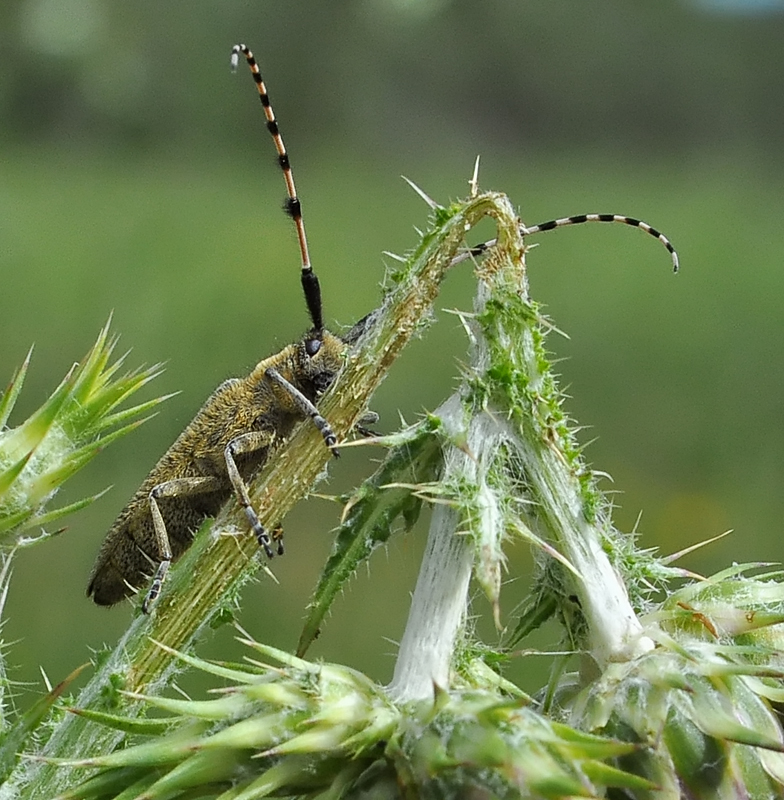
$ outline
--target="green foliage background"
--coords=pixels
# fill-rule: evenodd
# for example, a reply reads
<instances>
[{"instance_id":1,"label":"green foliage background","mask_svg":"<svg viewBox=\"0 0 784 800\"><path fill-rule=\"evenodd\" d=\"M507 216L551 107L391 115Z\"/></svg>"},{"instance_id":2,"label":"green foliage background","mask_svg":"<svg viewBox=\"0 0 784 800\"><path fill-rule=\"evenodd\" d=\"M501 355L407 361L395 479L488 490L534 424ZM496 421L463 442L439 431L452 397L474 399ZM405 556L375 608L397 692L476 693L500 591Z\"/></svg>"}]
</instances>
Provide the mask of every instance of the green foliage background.
<instances>
[{"instance_id":1,"label":"green foliage background","mask_svg":"<svg viewBox=\"0 0 784 800\"><path fill-rule=\"evenodd\" d=\"M784 164L781 160L784 17L713 16L685 2L534 3L527 0L338 0L328 3L253 2L121 3L114 0L13 0L0 7L0 378L7 379L33 340L37 349L15 419L38 406L73 361L87 349L110 312L134 363L169 362L150 394L182 390L151 424L105 453L70 490L75 498L111 483L115 488L93 508L71 519L66 533L18 559L2 637L13 642L18 679L40 683L38 664L56 681L125 628L131 608L97 609L83 595L100 539L131 493L213 388L298 336L306 325L293 229L278 209L284 190L249 75L229 73L230 45L244 40L258 56L292 158L328 319L347 326L374 306L384 271L383 250L403 251L415 240L410 226L424 224L426 208L398 178L402 172L440 201L464 193L475 155L482 154L481 185L509 193L527 224L581 212L615 212L641 217L667 233L681 253L682 275L670 276L666 251L637 231L592 225L543 235L528 259L534 295L572 340L552 336L575 418L588 427L589 459L616 479L619 526L631 530L641 509L643 542L673 551L733 527L736 534L685 562L707 572L733 560L780 559L784 369L782 365ZM387 680L404 620L423 542L421 535L399 540L354 582L313 652ZM262 641L291 649L308 595L329 548L338 507L313 498L287 519L288 555L272 564L280 585L264 579L247 593L242 622ZM441 401L453 384L465 339L455 319L442 313L438 324L398 364L374 403L384 431ZM333 468L327 491L345 490L369 470L370 450L353 450ZM469 307L472 285L468 268L449 280L442 305ZM226 652L230 635L220 633L203 654ZM510 586L505 613L525 587Z\"/></svg>"}]
</instances>

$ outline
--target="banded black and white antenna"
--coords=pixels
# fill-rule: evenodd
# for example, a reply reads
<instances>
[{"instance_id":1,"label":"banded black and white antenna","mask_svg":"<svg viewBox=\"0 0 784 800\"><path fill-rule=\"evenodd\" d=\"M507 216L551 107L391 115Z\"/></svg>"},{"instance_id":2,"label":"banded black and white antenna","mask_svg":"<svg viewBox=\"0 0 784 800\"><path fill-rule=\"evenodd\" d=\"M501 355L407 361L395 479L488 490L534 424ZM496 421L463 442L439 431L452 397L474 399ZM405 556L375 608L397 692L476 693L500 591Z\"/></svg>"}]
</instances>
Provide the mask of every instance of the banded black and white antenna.
<instances>
[{"instance_id":1,"label":"banded black and white antenna","mask_svg":"<svg viewBox=\"0 0 784 800\"><path fill-rule=\"evenodd\" d=\"M670 254L674 272L679 272L679 258L677 252L667 237L644 221L628 216L609 214L584 214L547 221L530 227L521 224L520 232L523 236L527 236L561 227L589 222L619 223L639 228L660 241ZM480 256L496 244L498 240L494 239L473 246L452 260L453 265L461 262L473 256Z\"/></svg>"}]
</instances>

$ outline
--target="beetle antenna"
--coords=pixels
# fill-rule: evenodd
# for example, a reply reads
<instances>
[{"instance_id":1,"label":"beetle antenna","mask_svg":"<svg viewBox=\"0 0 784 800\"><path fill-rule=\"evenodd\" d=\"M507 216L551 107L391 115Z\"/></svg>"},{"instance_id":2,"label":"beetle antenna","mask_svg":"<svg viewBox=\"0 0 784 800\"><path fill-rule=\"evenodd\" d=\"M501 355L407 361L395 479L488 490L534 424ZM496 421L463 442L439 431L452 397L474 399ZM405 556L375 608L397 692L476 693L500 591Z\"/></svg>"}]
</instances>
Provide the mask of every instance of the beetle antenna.
<instances>
[{"instance_id":1,"label":"beetle antenna","mask_svg":"<svg viewBox=\"0 0 784 800\"><path fill-rule=\"evenodd\" d=\"M520 233L524 236L555 229L561 227L589 222L620 223L639 228L660 241L670 254L674 272L679 272L679 258L677 252L667 237L659 231L643 221L628 216L607 214L583 214L549 221L529 227L521 224ZM496 245L497 240L493 239L475 245L464 251L453 259L450 266L463 262L469 258L483 255L487 250Z\"/></svg>"},{"instance_id":2,"label":"beetle antenna","mask_svg":"<svg viewBox=\"0 0 784 800\"><path fill-rule=\"evenodd\" d=\"M289 157L279 130L266 87L253 54L245 44L237 44L232 48L231 61L232 70L236 72L240 54L244 56L253 76L266 119L266 126L272 137L277 151L279 164L283 171L287 189L287 197L284 208L286 212L294 221L296 228L301 257L301 280L308 310L315 332L320 333L323 329L323 318L320 286L318 279L311 266L300 200L297 196Z\"/></svg>"},{"instance_id":3,"label":"beetle antenna","mask_svg":"<svg viewBox=\"0 0 784 800\"><path fill-rule=\"evenodd\" d=\"M671 255L674 273L679 271L679 261L678 254L669 240L665 235L642 220L622 215L606 214L583 214L549 221L530 227L522 227L522 235L527 235L554 229L554 228L589 222L620 223L639 228L660 241Z\"/></svg>"}]
</instances>

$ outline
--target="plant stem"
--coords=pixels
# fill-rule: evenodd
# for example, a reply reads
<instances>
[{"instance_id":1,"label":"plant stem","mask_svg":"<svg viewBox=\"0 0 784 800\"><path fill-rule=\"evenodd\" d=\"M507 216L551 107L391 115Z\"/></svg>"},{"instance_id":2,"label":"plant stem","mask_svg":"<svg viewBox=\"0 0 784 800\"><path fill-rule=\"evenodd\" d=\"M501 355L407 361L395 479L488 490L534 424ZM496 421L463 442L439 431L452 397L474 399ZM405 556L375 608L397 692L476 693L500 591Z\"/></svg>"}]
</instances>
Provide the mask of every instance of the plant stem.
<instances>
[{"instance_id":1,"label":"plant stem","mask_svg":"<svg viewBox=\"0 0 784 800\"><path fill-rule=\"evenodd\" d=\"M185 556L172 569L164 591L150 617L137 616L109 659L100 668L78 699L77 707L102 710L121 704L124 715L135 714L135 707L117 694L117 688L150 694L161 693L177 668L173 656L156 645L155 640L179 651L187 651L222 610L231 611L241 584L254 572L257 547L241 511L230 502L219 515L208 534L202 530ZM328 419L338 437L346 437L366 408L372 395L403 348L426 323L442 281L469 228L485 215L496 215L499 204L511 208L503 195L487 192L448 209L436 208L436 221L402 271L395 276L381 308L374 315L373 324L352 351L342 372L320 404L320 412ZM314 426L302 424L270 460L249 488L262 523L271 530L322 476L330 456ZM70 714L58 725L41 753L48 758L73 759L111 751L121 739L121 734ZM0 799L18 797L25 786L24 797L49 799L81 779L80 774L45 763L22 761L0 790Z\"/></svg>"},{"instance_id":2,"label":"plant stem","mask_svg":"<svg viewBox=\"0 0 784 800\"><path fill-rule=\"evenodd\" d=\"M389 692L399 702L432 697L434 684L448 689L455 646L467 609L468 590L472 567L494 606L496 623L500 628L499 595L504 556L501 545L509 530L524 530L531 540L538 539L531 529L539 529L564 567L556 594L562 598L576 596L586 635L584 644L602 670L610 662L628 660L653 648L631 605L625 585L603 547L603 532L612 530L609 515L560 408L561 400L543 344L542 320L528 295L523 244L516 221L498 208L499 245L479 271L479 285L473 316L465 318L473 346L464 384L435 414L455 444L447 446L427 544Z\"/></svg>"},{"instance_id":3,"label":"plant stem","mask_svg":"<svg viewBox=\"0 0 784 800\"><path fill-rule=\"evenodd\" d=\"M448 504L437 504L432 515L427 544L416 585L389 692L393 700L403 703L432 697L434 685L447 689L450 684L450 670L456 642L466 613L467 597L474 559L474 546L471 537L456 535L461 516L459 510ZM448 426L463 415L462 401L459 395L453 395L434 413ZM466 453L450 445L444 477L448 476L455 468L449 461L469 459Z\"/></svg>"}]
</instances>

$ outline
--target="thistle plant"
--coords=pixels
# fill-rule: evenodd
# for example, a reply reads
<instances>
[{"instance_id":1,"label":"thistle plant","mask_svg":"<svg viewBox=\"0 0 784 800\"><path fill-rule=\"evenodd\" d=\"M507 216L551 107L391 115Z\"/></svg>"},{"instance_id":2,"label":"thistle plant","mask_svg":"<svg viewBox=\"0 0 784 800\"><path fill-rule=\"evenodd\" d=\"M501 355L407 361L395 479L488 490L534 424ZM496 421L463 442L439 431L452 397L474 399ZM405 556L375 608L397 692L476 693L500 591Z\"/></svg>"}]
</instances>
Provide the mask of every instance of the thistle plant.
<instances>
[{"instance_id":1,"label":"thistle plant","mask_svg":"<svg viewBox=\"0 0 784 800\"><path fill-rule=\"evenodd\" d=\"M0 547L5 554L15 547L33 544L48 536L43 527L92 503L99 494L53 509L47 508L62 484L93 459L101 450L145 421L141 416L166 398L157 398L129 408L119 409L124 401L161 372L159 366L118 374L126 356L109 363L118 339L110 338L108 322L94 345L81 362L75 364L45 403L23 423L13 428L5 428L24 382L32 355L32 349L0 398Z\"/></svg>"},{"instance_id":2,"label":"thistle plant","mask_svg":"<svg viewBox=\"0 0 784 800\"><path fill-rule=\"evenodd\" d=\"M32 349L0 397L0 614L9 589L13 556L18 549L39 543L61 531L47 531L45 527L92 503L103 492L54 508L50 507L60 487L107 446L145 421L144 415L165 398L157 398L131 407L121 408L125 401L159 373L159 366L119 373L125 356L110 363L118 339L110 337L108 323L100 332L96 342L81 362L74 364L46 402L27 419L15 427L6 427L22 388L32 356ZM0 776L6 775L27 738L42 721L55 699L60 696L75 675L71 676L21 716L14 716L6 701L10 687L5 668L5 649L1 649L0 659Z\"/></svg>"},{"instance_id":3,"label":"thistle plant","mask_svg":"<svg viewBox=\"0 0 784 800\"><path fill-rule=\"evenodd\" d=\"M242 664L208 663L193 654L196 635L231 617L240 586L252 571L252 548L234 508L226 508L175 568L152 618L138 617L41 750L22 762L0 791L0 797L83 798L215 798L241 800L270 796L321 798L517 797L711 798L784 796L784 739L774 705L784 700L781 632L784 596L778 574L738 566L706 580L678 570L614 528L609 504L583 457L544 345L552 327L528 293L524 243L517 214L503 194L480 193L446 208L431 202L432 222L415 251L389 277L387 295L320 408L340 436L347 435L399 352L426 320L445 272L464 259L463 236L485 215L497 223L497 243L475 267L477 289L474 309L461 314L471 349L458 390L418 424L373 441L389 450L376 472L347 497L334 548L316 588L295 656L242 637L254 653ZM414 523L426 506L433 506L428 541L390 686L382 687L346 666L308 662L304 657L336 595L373 550ZM264 525L277 521L315 482L329 458L317 433L303 425L259 474L251 491ZM578 671L554 654L550 680L537 697L528 696L501 673L527 634L549 616L558 620ZM528 600L514 625L505 624L501 597L506 545L517 538L533 546L538 566ZM226 683L208 700L163 697L172 675L186 667L207 671ZM479 642L470 623L468 598L472 577L486 598L502 644Z\"/></svg>"},{"instance_id":4,"label":"thistle plant","mask_svg":"<svg viewBox=\"0 0 784 800\"><path fill-rule=\"evenodd\" d=\"M241 800L265 796L352 797L461 796L472 788L493 790L494 796L515 798L525 790L538 797L593 796L595 784L647 789L653 784L605 764L606 759L632 753L636 746L578 732L528 709L528 700L479 689L441 690L427 702L404 704L394 702L388 691L348 667L330 664L314 664L249 639L242 640L256 652L246 665L222 665L180 655L187 664L231 682L212 701L136 697L167 716L138 723L118 716L81 711L84 716L131 733L164 733L160 738L103 756L68 762L72 768L101 768L99 773L58 796L58 800L107 797L220 797Z\"/></svg>"}]
</instances>

